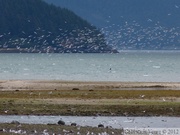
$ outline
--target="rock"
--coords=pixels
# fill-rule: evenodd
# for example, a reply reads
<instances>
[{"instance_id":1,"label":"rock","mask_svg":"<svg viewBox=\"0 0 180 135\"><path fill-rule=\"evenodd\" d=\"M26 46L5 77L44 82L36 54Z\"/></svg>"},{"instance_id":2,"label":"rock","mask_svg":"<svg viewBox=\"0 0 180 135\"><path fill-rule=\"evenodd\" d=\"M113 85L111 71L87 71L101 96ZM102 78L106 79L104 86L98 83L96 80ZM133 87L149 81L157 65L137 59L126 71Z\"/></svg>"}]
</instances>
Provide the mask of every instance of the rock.
<instances>
[{"instance_id":1,"label":"rock","mask_svg":"<svg viewBox=\"0 0 180 135\"><path fill-rule=\"evenodd\" d=\"M102 114L101 113L97 113L96 116L102 116Z\"/></svg>"},{"instance_id":2,"label":"rock","mask_svg":"<svg viewBox=\"0 0 180 135\"><path fill-rule=\"evenodd\" d=\"M112 126L106 126L106 129L112 129Z\"/></svg>"},{"instance_id":3,"label":"rock","mask_svg":"<svg viewBox=\"0 0 180 135\"><path fill-rule=\"evenodd\" d=\"M71 126L77 126L77 124L75 123L71 123Z\"/></svg>"},{"instance_id":4,"label":"rock","mask_svg":"<svg viewBox=\"0 0 180 135\"><path fill-rule=\"evenodd\" d=\"M74 88L71 90L79 90L79 88Z\"/></svg>"},{"instance_id":5,"label":"rock","mask_svg":"<svg viewBox=\"0 0 180 135\"><path fill-rule=\"evenodd\" d=\"M49 123L46 125L53 126L57 124L55 124Z\"/></svg>"},{"instance_id":6,"label":"rock","mask_svg":"<svg viewBox=\"0 0 180 135\"><path fill-rule=\"evenodd\" d=\"M11 124L15 124L19 125L21 123L17 121L12 121Z\"/></svg>"},{"instance_id":7,"label":"rock","mask_svg":"<svg viewBox=\"0 0 180 135\"><path fill-rule=\"evenodd\" d=\"M98 127L100 128L104 128L104 125L103 124L99 124Z\"/></svg>"},{"instance_id":8,"label":"rock","mask_svg":"<svg viewBox=\"0 0 180 135\"><path fill-rule=\"evenodd\" d=\"M70 130L69 133L74 133L74 131Z\"/></svg>"},{"instance_id":9,"label":"rock","mask_svg":"<svg viewBox=\"0 0 180 135\"><path fill-rule=\"evenodd\" d=\"M65 125L65 122L61 120L59 120L58 123L58 125Z\"/></svg>"}]
</instances>

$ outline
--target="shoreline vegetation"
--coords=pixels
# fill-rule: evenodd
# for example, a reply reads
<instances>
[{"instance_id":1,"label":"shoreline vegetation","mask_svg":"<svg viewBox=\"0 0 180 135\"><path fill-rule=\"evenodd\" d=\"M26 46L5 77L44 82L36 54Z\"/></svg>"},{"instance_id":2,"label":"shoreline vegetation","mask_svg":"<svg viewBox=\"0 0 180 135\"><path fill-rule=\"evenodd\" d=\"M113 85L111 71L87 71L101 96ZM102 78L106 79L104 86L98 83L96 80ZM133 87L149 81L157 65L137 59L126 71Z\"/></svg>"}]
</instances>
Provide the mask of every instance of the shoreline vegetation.
<instances>
[{"instance_id":1,"label":"shoreline vegetation","mask_svg":"<svg viewBox=\"0 0 180 135\"><path fill-rule=\"evenodd\" d=\"M76 116L145 116L167 116L180 117L180 83L176 82L107 82L92 82L70 81L59 81L37 80L0 80L0 115L53 115ZM10 129L18 129L24 130L29 133L35 131L34 126L42 130L37 133L42 133L46 128L50 134L52 132L65 134L64 131L68 131L70 135L79 132L83 134L87 134L87 131L97 133L101 133L105 132L111 134L121 134L123 129L115 129L92 127L80 127L82 129L78 130L79 127L67 126L51 125L31 125L21 124L21 126L16 124L12 124L2 123L0 126L0 133L6 134L5 129L9 134ZM26 127L30 127L28 131Z\"/></svg>"}]
</instances>

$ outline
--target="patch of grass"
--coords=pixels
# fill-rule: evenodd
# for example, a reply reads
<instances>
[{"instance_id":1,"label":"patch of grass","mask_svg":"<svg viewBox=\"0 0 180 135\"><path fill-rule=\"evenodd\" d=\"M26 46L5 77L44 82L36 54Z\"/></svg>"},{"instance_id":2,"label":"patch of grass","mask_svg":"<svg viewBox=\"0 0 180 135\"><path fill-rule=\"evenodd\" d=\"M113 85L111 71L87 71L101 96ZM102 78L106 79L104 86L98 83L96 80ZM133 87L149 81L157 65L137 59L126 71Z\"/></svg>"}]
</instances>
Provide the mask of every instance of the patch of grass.
<instances>
[{"instance_id":1,"label":"patch of grass","mask_svg":"<svg viewBox=\"0 0 180 135\"><path fill-rule=\"evenodd\" d=\"M176 90L98 90L94 91L82 90L73 91L75 90L51 90L53 91L47 90L35 90L33 91L27 90L25 91L1 91L0 94L0 98L18 98L31 99L38 98L42 99L51 98L72 98L89 99L93 99L114 98L130 99L135 98L141 98L143 94L143 96L148 99L152 98L167 97L180 97L180 91Z\"/></svg>"},{"instance_id":2,"label":"patch of grass","mask_svg":"<svg viewBox=\"0 0 180 135\"><path fill-rule=\"evenodd\" d=\"M176 90L160 90L156 91L144 90L100 90L93 91L83 90L56 90L52 91L46 90L38 90L30 91L0 91L0 114L5 115L23 115L21 114L28 115L81 115L85 116L96 115L112 115L121 116L125 115L130 116L161 116L159 115L168 116L180 116L180 104L179 99L180 95L180 91ZM72 102L67 102L66 100L70 100Z\"/></svg>"},{"instance_id":3,"label":"patch of grass","mask_svg":"<svg viewBox=\"0 0 180 135\"><path fill-rule=\"evenodd\" d=\"M178 102L160 102L154 101L156 102L146 101L136 101L124 102L121 104L79 104L55 104L51 103L34 101L23 102L17 101L19 102L15 102L12 104L7 103L9 102L2 104L0 101L0 114L7 115L37 115L70 115L77 116L75 115L82 116L89 116L100 115L107 116L111 115L122 116L126 115L129 116L158 116L162 115L167 116L180 116L180 103Z\"/></svg>"}]
</instances>

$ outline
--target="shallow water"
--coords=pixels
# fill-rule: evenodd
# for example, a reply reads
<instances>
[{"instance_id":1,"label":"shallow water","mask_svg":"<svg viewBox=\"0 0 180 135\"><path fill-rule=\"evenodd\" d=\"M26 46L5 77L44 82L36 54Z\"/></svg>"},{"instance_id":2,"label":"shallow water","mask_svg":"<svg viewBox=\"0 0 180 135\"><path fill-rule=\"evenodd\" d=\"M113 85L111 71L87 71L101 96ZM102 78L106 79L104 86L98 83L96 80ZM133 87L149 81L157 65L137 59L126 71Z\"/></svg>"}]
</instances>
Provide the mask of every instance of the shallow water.
<instances>
[{"instance_id":1,"label":"shallow water","mask_svg":"<svg viewBox=\"0 0 180 135\"><path fill-rule=\"evenodd\" d=\"M90 117L72 116L0 116L0 123L10 123L15 120L15 121L19 121L20 123L37 124L57 124L58 121L61 120L65 121L66 124L69 125L74 122L81 126L89 126L96 127L99 125L97 124L102 124L105 126L111 126L114 128L180 128L180 117L104 117L100 116L96 117Z\"/></svg>"}]
</instances>

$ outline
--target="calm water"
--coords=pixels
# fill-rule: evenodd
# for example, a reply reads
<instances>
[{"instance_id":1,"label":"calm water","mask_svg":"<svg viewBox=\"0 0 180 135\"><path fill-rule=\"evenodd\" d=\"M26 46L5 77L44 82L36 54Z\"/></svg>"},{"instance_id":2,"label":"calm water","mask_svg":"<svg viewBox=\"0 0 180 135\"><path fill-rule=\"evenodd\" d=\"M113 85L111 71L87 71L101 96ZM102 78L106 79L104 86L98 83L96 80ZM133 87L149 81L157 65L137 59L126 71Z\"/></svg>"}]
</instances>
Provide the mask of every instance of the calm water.
<instances>
[{"instance_id":1,"label":"calm water","mask_svg":"<svg viewBox=\"0 0 180 135\"><path fill-rule=\"evenodd\" d=\"M128 51L124 52L120 52L119 54L7 54L0 53L0 80L9 79L34 79L63 80L98 81L142 81L165 82L180 82L180 51L146 51Z\"/></svg>"},{"instance_id":2,"label":"calm water","mask_svg":"<svg viewBox=\"0 0 180 135\"><path fill-rule=\"evenodd\" d=\"M49 124L47 123L55 124L60 120L66 121L64 122L68 125L69 125L74 122L81 126L92 126L97 127L98 124L102 124L106 126L111 126L114 128L179 128L180 126L180 118L178 117L105 117L101 116L97 117L89 116L90 117L76 116L1 116L0 114L0 123L10 123L13 121L19 121L20 123L41 124Z\"/></svg>"}]
</instances>

